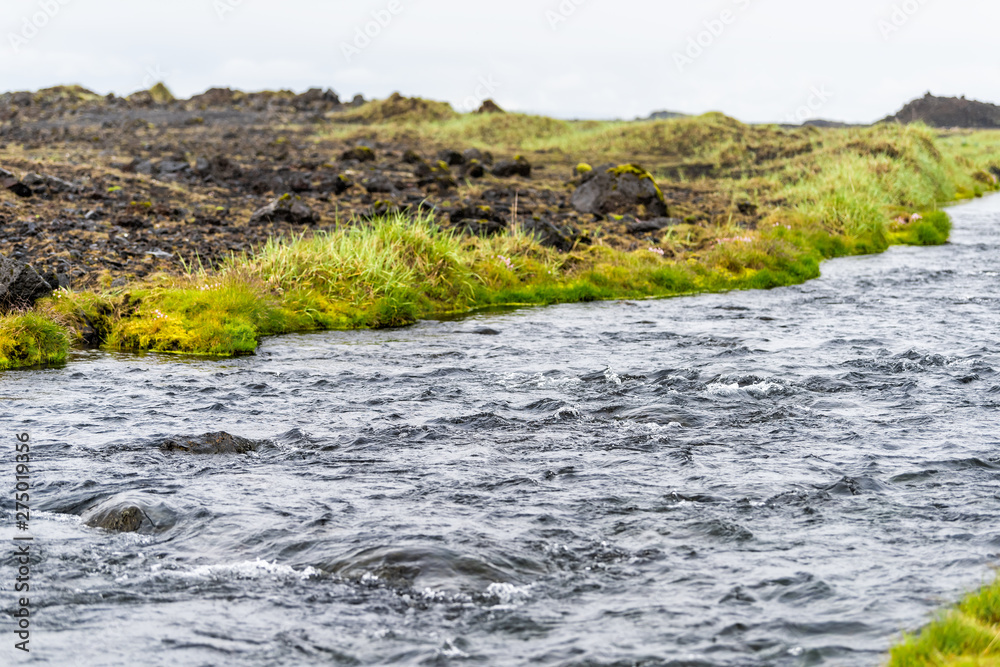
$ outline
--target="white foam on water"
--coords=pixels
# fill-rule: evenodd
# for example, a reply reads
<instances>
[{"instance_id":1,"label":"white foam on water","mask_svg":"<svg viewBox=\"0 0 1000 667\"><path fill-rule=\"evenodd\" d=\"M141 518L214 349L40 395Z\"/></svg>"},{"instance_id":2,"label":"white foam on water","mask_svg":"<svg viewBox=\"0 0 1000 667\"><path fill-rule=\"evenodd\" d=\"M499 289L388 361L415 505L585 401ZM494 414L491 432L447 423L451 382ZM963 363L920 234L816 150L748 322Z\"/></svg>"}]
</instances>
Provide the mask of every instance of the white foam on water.
<instances>
[{"instance_id":1,"label":"white foam on water","mask_svg":"<svg viewBox=\"0 0 1000 667\"><path fill-rule=\"evenodd\" d=\"M173 570L163 569L161 565L153 565L152 572L182 579L230 580L289 579L305 580L321 575L321 571L309 566L302 570L297 570L289 566L263 560L258 557L256 560L225 564L199 566L191 570Z\"/></svg>"}]
</instances>

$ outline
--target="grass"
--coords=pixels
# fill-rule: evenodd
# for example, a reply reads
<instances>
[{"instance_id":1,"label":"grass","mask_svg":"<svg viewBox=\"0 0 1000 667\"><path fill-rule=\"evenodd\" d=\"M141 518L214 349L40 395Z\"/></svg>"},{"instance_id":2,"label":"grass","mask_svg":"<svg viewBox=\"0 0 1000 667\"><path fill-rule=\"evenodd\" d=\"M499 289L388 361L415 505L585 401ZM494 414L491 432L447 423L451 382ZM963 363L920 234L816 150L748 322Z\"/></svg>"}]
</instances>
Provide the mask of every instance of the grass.
<instances>
[{"instance_id":1,"label":"grass","mask_svg":"<svg viewBox=\"0 0 1000 667\"><path fill-rule=\"evenodd\" d=\"M67 333L63 327L39 313L25 312L0 316L0 370L62 363L66 359L69 345Z\"/></svg>"},{"instance_id":2,"label":"grass","mask_svg":"<svg viewBox=\"0 0 1000 667\"><path fill-rule=\"evenodd\" d=\"M996 582L965 598L953 608L943 613L917 635L908 636L890 652L889 667L983 667L1000 665L1000 578Z\"/></svg>"},{"instance_id":3,"label":"grass","mask_svg":"<svg viewBox=\"0 0 1000 667\"><path fill-rule=\"evenodd\" d=\"M947 242L951 224L941 204L997 189L997 179L988 171L1000 149L1000 133L939 134L923 126L888 125L847 130L747 126L721 115L633 123L564 121L516 114L457 114L444 104L395 96L340 115L323 132L385 139L404 135L445 146L457 141L494 150L525 148L565 157L568 164L632 163L634 155L655 155L655 164L709 164L712 174L697 181L734 202L751 201L761 210L754 228L720 216L670 227L652 244L632 252L596 243L564 254L543 246L513 223L509 232L490 238L461 236L441 229L433 218L392 216L371 221L355 221L306 237L274 238L253 252L231 257L215 269L196 268L181 276L162 276L123 288L73 292L66 289L39 303L35 313L0 318L0 349L6 350L3 369L62 360L68 341L78 341L90 330L109 349L229 356L254 352L262 336L298 331L402 326L427 316L494 306L651 297L796 284L818 276L821 261L833 257L884 251L891 244L933 245ZM668 183L684 187L690 181L682 168Z\"/></svg>"}]
</instances>

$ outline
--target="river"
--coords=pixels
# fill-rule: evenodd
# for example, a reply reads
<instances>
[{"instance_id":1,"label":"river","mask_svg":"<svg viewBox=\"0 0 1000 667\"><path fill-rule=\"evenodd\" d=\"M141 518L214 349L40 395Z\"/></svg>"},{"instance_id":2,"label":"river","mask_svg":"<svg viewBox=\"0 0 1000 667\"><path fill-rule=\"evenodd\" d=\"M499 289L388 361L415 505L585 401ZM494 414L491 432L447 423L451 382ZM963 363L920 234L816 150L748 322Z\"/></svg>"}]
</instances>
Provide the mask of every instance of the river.
<instances>
[{"instance_id":1,"label":"river","mask_svg":"<svg viewBox=\"0 0 1000 667\"><path fill-rule=\"evenodd\" d=\"M4 479L13 480L14 433L28 432L33 446L31 654L14 653L13 624L4 619L1 653L22 664L65 665L877 665L903 629L918 629L939 606L990 580L1000 552L1000 341L1000 196L955 207L953 243L935 248L895 247L882 255L827 261L821 278L798 287L671 299L529 308L384 331L333 332L269 338L253 357L223 360L81 351L63 368L4 373L0 378ZM221 431L260 441L255 454L206 456L160 451L165 438ZM135 502L147 512L143 531L118 534L87 526L80 516L108 500ZM1 608L14 611L14 561L0 562ZM14 536L12 495L2 498L4 545Z\"/></svg>"}]
</instances>

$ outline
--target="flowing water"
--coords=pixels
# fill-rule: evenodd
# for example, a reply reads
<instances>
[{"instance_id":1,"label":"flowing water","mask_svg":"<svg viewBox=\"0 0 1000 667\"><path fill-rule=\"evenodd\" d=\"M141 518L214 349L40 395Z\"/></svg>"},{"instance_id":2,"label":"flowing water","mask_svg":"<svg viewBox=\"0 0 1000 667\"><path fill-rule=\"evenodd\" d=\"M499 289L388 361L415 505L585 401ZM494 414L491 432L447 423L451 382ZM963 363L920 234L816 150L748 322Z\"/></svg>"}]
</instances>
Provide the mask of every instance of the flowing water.
<instances>
[{"instance_id":1,"label":"flowing water","mask_svg":"<svg viewBox=\"0 0 1000 667\"><path fill-rule=\"evenodd\" d=\"M89 352L77 354L66 368L5 373L0 378L5 480L12 479L14 433L29 432L34 448L31 655L14 654L10 619L4 620L2 654L22 665L877 665L903 629L918 629L938 606L989 580L1000 549L1000 343L1000 197L955 207L953 244L935 248L894 248L884 255L828 261L821 279L794 288L652 301L570 305L428 322L403 330L324 333L270 339L254 357L223 361ZM164 438L221 431L261 441L253 454L208 455L160 451ZM111 533L87 526L80 517L105 503L135 503L147 513L139 533ZM14 563L7 557L0 563L1 608L13 612ZM3 544L13 537L13 503L4 490Z\"/></svg>"}]
</instances>

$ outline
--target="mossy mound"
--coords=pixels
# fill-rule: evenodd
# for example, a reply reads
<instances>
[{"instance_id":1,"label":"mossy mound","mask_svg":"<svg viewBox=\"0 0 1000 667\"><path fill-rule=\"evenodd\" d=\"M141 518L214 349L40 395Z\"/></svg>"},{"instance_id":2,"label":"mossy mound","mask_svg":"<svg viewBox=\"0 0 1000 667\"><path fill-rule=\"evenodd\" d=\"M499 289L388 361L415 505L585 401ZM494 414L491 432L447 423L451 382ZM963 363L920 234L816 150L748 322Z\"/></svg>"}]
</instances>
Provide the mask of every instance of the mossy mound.
<instances>
[{"instance_id":1,"label":"mossy mound","mask_svg":"<svg viewBox=\"0 0 1000 667\"><path fill-rule=\"evenodd\" d=\"M448 103L434 101L416 97L404 97L398 91L385 100L377 100L367 103L360 107L340 115L337 120L341 122L351 123L420 122L446 120L459 116Z\"/></svg>"}]
</instances>

